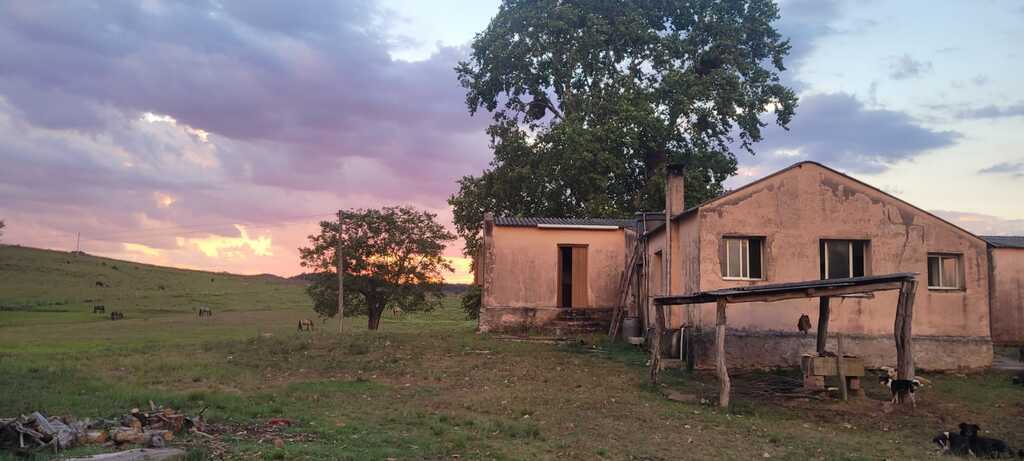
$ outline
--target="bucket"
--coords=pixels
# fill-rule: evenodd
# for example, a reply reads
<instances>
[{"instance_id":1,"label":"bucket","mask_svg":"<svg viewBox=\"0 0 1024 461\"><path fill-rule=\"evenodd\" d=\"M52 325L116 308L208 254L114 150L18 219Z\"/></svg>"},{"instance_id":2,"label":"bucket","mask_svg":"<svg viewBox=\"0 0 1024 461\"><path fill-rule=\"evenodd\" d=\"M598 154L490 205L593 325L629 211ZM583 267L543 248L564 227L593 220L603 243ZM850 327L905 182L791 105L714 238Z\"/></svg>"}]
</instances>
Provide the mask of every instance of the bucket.
<instances>
[{"instance_id":1,"label":"bucket","mask_svg":"<svg viewBox=\"0 0 1024 461\"><path fill-rule=\"evenodd\" d=\"M622 321L622 333L624 337L637 337L641 336L640 329L640 323L638 317L625 317Z\"/></svg>"}]
</instances>

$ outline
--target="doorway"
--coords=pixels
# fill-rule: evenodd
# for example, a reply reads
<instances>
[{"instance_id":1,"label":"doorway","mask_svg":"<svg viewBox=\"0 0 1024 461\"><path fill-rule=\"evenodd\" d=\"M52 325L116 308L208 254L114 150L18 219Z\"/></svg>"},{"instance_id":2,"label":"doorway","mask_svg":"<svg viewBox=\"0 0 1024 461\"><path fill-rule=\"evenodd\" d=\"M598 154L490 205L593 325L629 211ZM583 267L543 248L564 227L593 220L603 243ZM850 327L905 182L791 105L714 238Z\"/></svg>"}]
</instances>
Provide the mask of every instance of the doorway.
<instances>
[{"instance_id":1,"label":"doorway","mask_svg":"<svg viewBox=\"0 0 1024 461\"><path fill-rule=\"evenodd\" d=\"M587 268L587 245L564 244L558 246L558 270L557 274L558 300L558 308L576 308L588 306Z\"/></svg>"}]
</instances>

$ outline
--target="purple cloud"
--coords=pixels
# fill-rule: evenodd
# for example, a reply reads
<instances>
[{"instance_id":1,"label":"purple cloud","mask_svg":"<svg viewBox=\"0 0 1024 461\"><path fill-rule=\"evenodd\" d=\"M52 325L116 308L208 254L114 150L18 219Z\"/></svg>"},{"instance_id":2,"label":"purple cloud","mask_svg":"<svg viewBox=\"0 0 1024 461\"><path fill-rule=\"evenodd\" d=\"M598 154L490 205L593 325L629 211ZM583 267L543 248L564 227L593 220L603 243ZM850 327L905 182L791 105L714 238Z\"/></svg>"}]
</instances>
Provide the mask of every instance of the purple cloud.
<instances>
[{"instance_id":1,"label":"purple cloud","mask_svg":"<svg viewBox=\"0 0 1024 461\"><path fill-rule=\"evenodd\" d=\"M801 99L797 112L788 132L773 126L766 130L765 140L756 147L761 154L751 162L740 162L749 165L761 164L770 168L777 168L803 160L816 160L855 173L875 173L887 169L892 163L913 158L927 151L953 145L961 136L958 132L933 130L922 126L906 113L890 110L868 108L853 95L842 93L804 95Z\"/></svg>"}]
</instances>

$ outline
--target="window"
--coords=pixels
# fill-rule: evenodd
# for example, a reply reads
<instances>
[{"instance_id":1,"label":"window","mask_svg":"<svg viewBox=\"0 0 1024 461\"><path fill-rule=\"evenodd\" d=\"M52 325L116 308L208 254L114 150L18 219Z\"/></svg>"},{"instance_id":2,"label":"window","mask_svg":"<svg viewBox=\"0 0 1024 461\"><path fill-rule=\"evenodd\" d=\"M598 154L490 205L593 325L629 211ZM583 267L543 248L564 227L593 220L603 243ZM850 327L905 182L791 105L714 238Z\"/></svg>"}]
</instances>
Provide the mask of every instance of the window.
<instances>
[{"instance_id":1,"label":"window","mask_svg":"<svg viewBox=\"0 0 1024 461\"><path fill-rule=\"evenodd\" d=\"M758 280L763 279L762 250L764 239L759 237L725 237L723 241L724 252L722 264L722 274L724 278L731 279Z\"/></svg>"},{"instance_id":2,"label":"window","mask_svg":"<svg viewBox=\"0 0 1024 461\"><path fill-rule=\"evenodd\" d=\"M830 279L856 277L867 275L867 257L869 242L865 240L821 240L819 249L820 257L820 270L822 279Z\"/></svg>"},{"instance_id":3,"label":"window","mask_svg":"<svg viewBox=\"0 0 1024 461\"><path fill-rule=\"evenodd\" d=\"M928 254L928 289L959 289L962 287L961 280L962 273L960 267L961 256L950 254Z\"/></svg>"}]
</instances>

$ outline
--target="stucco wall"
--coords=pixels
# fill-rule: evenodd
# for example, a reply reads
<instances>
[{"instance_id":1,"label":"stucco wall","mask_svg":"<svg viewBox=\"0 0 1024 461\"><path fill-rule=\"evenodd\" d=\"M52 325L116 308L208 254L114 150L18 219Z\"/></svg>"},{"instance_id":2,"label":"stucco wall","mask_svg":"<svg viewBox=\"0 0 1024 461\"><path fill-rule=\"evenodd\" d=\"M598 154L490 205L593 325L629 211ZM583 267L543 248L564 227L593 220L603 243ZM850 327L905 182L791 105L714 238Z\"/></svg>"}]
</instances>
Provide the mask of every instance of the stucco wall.
<instances>
[{"instance_id":1,"label":"stucco wall","mask_svg":"<svg viewBox=\"0 0 1024 461\"><path fill-rule=\"evenodd\" d=\"M1024 346L1024 249L1008 248L993 248L991 252L993 277L992 288L991 328L993 341L999 344Z\"/></svg>"},{"instance_id":2,"label":"stucco wall","mask_svg":"<svg viewBox=\"0 0 1024 461\"><path fill-rule=\"evenodd\" d=\"M611 308L618 302L618 287L625 261L626 236L624 230L577 230L495 226L487 246L489 251L485 279L482 308L557 308L558 244L588 244L587 259L588 308Z\"/></svg>"},{"instance_id":3,"label":"stucco wall","mask_svg":"<svg viewBox=\"0 0 1024 461\"><path fill-rule=\"evenodd\" d=\"M819 239L847 239L870 240L867 265L869 274L916 272L920 274L914 308L913 331L914 335L989 337L987 247L983 241L940 220L862 184L814 164L805 163L712 203L700 210L701 291L755 283L776 283L820 278ZM842 298L833 300L829 331L873 335L888 335L892 333L897 292L877 293L874 299ZM758 303L731 305L728 312L730 328L794 332L799 315L806 314L816 323L818 302L815 298L766 304ZM765 280L757 282L726 281L721 277L719 247L722 237L731 234L765 237ZM965 286L963 290L933 290L927 288L927 255L931 252L962 254ZM709 326L714 322L713 306L703 306L702 325Z\"/></svg>"}]
</instances>

